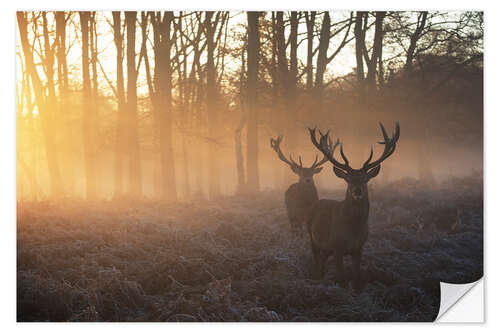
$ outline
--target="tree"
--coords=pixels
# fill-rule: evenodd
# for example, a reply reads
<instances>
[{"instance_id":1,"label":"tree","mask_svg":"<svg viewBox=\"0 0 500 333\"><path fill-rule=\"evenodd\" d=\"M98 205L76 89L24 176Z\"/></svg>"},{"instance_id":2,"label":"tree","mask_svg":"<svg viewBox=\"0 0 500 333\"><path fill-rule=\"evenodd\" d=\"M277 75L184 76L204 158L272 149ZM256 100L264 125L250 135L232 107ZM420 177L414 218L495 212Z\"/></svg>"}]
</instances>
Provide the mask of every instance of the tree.
<instances>
[{"instance_id":1,"label":"tree","mask_svg":"<svg viewBox=\"0 0 500 333\"><path fill-rule=\"evenodd\" d=\"M428 13L427 11L423 11L418 13L417 24L416 22L416 27L413 33L411 34L410 39L409 48L408 46L407 52L404 69L406 73L412 72L413 66L413 62L415 55L418 40L419 40L423 33L424 29L426 25Z\"/></svg>"},{"instance_id":2,"label":"tree","mask_svg":"<svg viewBox=\"0 0 500 333\"><path fill-rule=\"evenodd\" d=\"M258 191L259 187L258 152L258 128L257 91L258 69L260 41L259 40L259 12L247 12L248 28L248 41L247 52L248 66L247 101L248 116L247 135L247 184L248 190L254 191Z\"/></svg>"},{"instance_id":3,"label":"tree","mask_svg":"<svg viewBox=\"0 0 500 333\"><path fill-rule=\"evenodd\" d=\"M307 71L306 80L306 86L308 91L311 91L313 87L313 58L314 30L316 15L315 10L310 12L305 12L306 25L307 31L307 60L306 73Z\"/></svg>"},{"instance_id":4,"label":"tree","mask_svg":"<svg viewBox=\"0 0 500 333\"><path fill-rule=\"evenodd\" d=\"M90 61L92 69L92 93L94 97L94 103L97 102L98 90L97 67L97 55L98 51L97 39L98 41L97 34L97 22L96 17L97 13L95 12L90 12L89 21L89 31Z\"/></svg>"},{"instance_id":5,"label":"tree","mask_svg":"<svg viewBox=\"0 0 500 333\"><path fill-rule=\"evenodd\" d=\"M432 159L429 155L429 147L436 146L430 142L435 139L431 129L436 122L435 116L442 113L441 109L446 108L446 93L460 82L461 78L457 74L468 76L468 70L482 62L482 45L475 42L482 40L480 12L476 14L466 13L451 16L445 12L394 12L387 14L387 22L386 26L387 42L397 46L401 51L400 55L402 64L400 71L396 75L392 75L391 83L386 90L398 95L401 100L399 107L404 110L408 119L408 137L419 137L415 144L412 164L416 166L419 179L424 182L435 183ZM452 100L459 100L456 96ZM476 20L471 17L480 18Z\"/></svg>"},{"instance_id":6,"label":"tree","mask_svg":"<svg viewBox=\"0 0 500 333\"><path fill-rule=\"evenodd\" d=\"M316 69L314 87L314 93L313 97L316 102L316 108L321 112L323 105L323 93L325 85L324 82L324 76L328 65L353 38L349 38L350 29L352 24L352 12L348 19L337 22L333 25L341 27L331 32L331 26L332 26L329 12L324 12L320 34L320 38L318 48L317 64ZM342 40L335 50L333 51L331 55L328 55L328 51L330 47L330 39L343 32L345 30L344 36Z\"/></svg>"},{"instance_id":7,"label":"tree","mask_svg":"<svg viewBox=\"0 0 500 333\"><path fill-rule=\"evenodd\" d=\"M375 28L374 37L372 45L372 54L370 57L366 43L366 34L370 26L368 24L369 12L360 11L356 13L356 18L354 31L356 42L356 61L357 65L356 69L358 85L362 98L366 92L366 88L369 87L373 90L376 85L377 64L381 63L383 39L383 22L386 12L375 12ZM366 62L367 68L367 73L365 78L364 63ZM382 68L381 64L378 68Z\"/></svg>"},{"instance_id":8,"label":"tree","mask_svg":"<svg viewBox=\"0 0 500 333\"><path fill-rule=\"evenodd\" d=\"M174 44L175 48L177 77L180 106L182 110L180 115L182 120L183 125L187 128L191 127L190 115L188 106L189 102L189 99L187 83L187 62L188 64L187 49L184 39L183 20L183 12L180 12L176 22L174 22L174 40L179 41ZM185 196L189 196L191 192L190 184L189 159L188 139L186 133L182 133L182 151L183 157L182 159L183 163L184 189Z\"/></svg>"},{"instance_id":9,"label":"tree","mask_svg":"<svg viewBox=\"0 0 500 333\"><path fill-rule=\"evenodd\" d=\"M457 114L479 104L482 69L482 13L410 12L299 12L239 13L194 11L121 13L67 12L42 12L18 13L18 67L23 73L17 81L18 129L24 151L17 157L23 183L20 189L61 195L82 193L91 200L111 194L118 198L126 193L132 196L152 195L166 201L207 192L213 199L233 185L239 193L245 188L256 192L262 185L264 174L274 177L278 188L291 172L262 161L270 157L266 136L284 134L293 153L307 153L298 145L305 124L341 123L338 134L347 138L369 134L361 121L366 112L374 119L386 117L394 110L400 110L408 138L419 136L421 146L413 146L412 165L420 169L421 179L428 178L432 160L426 148L426 137L434 139L435 124L441 114L457 122L457 128L472 126ZM354 70L338 76L336 60L351 56ZM233 159L235 183L220 170ZM114 153L111 168L107 165L109 153ZM466 95L476 102L464 106ZM438 105L447 110L460 109L455 113L438 110ZM109 22L110 29L103 29L102 22ZM112 39L114 43L111 48L104 42ZM233 15L246 18L232 20ZM346 47L353 40L352 50ZM473 81L477 87L466 86Z\"/></svg>"},{"instance_id":10,"label":"tree","mask_svg":"<svg viewBox=\"0 0 500 333\"><path fill-rule=\"evenodd\" d=\"M359 11L356 13L356 17L354 31L356 43L355 45L356 67L356 71L358 84L360 89L364 89L364 72L363 53L365 42L366 22L363 28L363 19L367 17L368 12Z\"/></svg>"},{"instance_id":11,"label":"tree","mask_svg":"<svg viewBox=\"0 0 500 333\"><path fill-rule=\"evenodd\" d=\"M142 196L142 179L140 163L140 153L137 111L137 91L136 87L137 79L136 64L135 60L136 54L135 50L136 32L136 22L137 12L126 11L125 17L127 36L127 121L129 153L129 178L130 194L134 196Z\"/></svg>"},{"instance_id":12,"label":"tree","mask_svg":"<svg viewBox=\"0 0 500 333\"><path fill-rule=\"evenodd\" d=\"M372 49L372 55L367 61L367 74L366 79L367 83L370 87L374 88L376 84L376 72L377 64L382 55L383 26L383 22L386 12L379 11L375 13L375 28L374 39ZM368 52L364 50L364 54ZM366 44L364 47L366 48Z\"/></svg>"},{"instance_id":13,"label":"tree","mask_svg":"<svg viewBox=\"0 0 500 333\"><path fill-rule=\"evenodd\" d=\"M171 35L172 27L174 20L173 12L164 12L164 14L158 13L152 15L152 24L155 37L154 41L155 59L155 76L156 92L158 95L154 109L157 114L159 122L158 126L160 137L161 182L162 186L162 197L166 200L177 200L177 193L172 138L172 78L173 70L171 60L171 52L174 41Z\"/></svg>"},{"instance_id":14,"label":"tree","mask_svg":"<svg viewBox=\"0 0 500 333\"><path fill-rule=\"evenodd\" d=\"M237 186L236 193L243 193L246 189L246 183L243 152L241 138L242 132L247 122L246 107L246 102L244 89L245 75L245 51L247 50L248 38L247 36L247 40L242 48L241 53L241 67L239 81L239 99L241 112L241 116L240 121L235 131L234 137L235 147L235 153L237 176ZM248 31L247 34L248 37Z\"/></svg>"},{"instance_id":15,"label":"tree","mask_svg":"<svg viewBox=\"0 0 500 333\"><path fill-rule=\"evenodd\" d=\"M124 83L123 60L123 37L121 16L121 12L117 11L112 11L113 21L113 30L114 42L116 50L116 69L117 113L115 144L115 157L114 192L114 196L119 198L123 193L123 154L125 150L126 132L125 134L126 109L126 105Z\"/></svg>"},{"instance_id":16,"label":"tree","mask_svg":"<svg viewBox=\"0 0 500 333\"><path fill-rule=\"evenodd\" d=\"M189 88L190 102L189 102L193 128L197 128L199 136L192 138L199 150L199 152L196 157L197 163L197 167L195 170L195 183L198 187L195 196L203 197L204 180L206 167L206 150L207 141L206 138L206 110L204 100L206 96L206 84L204 83L206 66L202 66L200 60L203 53L207 46L207 41L205 37L205 27L201 12L195 12L190 18L189 26L191 27L191 36L187 38L187 45L191 48L192 56L192 62L190 72L187 79L187 85Z\"/></svg>"},{"instance_id":17,"label":"tree","mask_svg":"<svg viewBox=\"0 0 500 333\"><path fill-rule=\"evenodd\" d=\"M220 124L219 122L220 116L218 108L218 95L216 77L216 70L214 62L214 53L216 46L216 30L218 25L223 22L222 17L223 12L217 12L214 17L214 12L205 12L204 28L207 43L206 82L206 86L207 92L206 99L208 118L208 135L211 140L216 139ZM218 148L213 144L209 144L208 151L209 194L212 199L220 195L220 178L218 156Z\"/></svg>"},{"instance_id":18,"label":"tree","mask_svg":"<svg viewBox=\"0 0 500 333\"><path fill-rule=\"evenodd\" d=\"M276 22L275 33L277 52L277 81L279 89L279 93L284 119L286 119L286 133L289 139L289 144L292 148L296 146L296 131L295 124L297 108L295 103L296 99L296 87L297 83L296 66L297 62L296 58L297 54L297 35L296 37L297 30L295 26L298 20L291 20L291 25L289 38L290 50L290 62L287 58L287 42L285 38L285 25L284 14L281 10L276 13Z\"/></svg>"},{"instance_id":19,"label":"tree","mask_svg":"<svg viewBox=\"0 0 500 333\"><path fill-rule=\"evenodd\" d=\"M66 55L66 20L71 14L66 15L66 13L61 11L54 12L56 24L56 33L57 59L58 67L57 65L58 78L60 90L60 93L63 97L68 88L68 69Z\"/></svg>"},{"instance_id":20,"label":"tree","mask_svg":"<svg viewBox=\"0 0 500 333\"><path fill-rule=\"evenodd\" d=\"M28 21L26 13L20 11L16 13L22 50L24 55L26 70L33 87L35 102L38 108L43 135L50 182L50 192L52 196L56 197L62 194L61 178L57 152L52 124L54 118L52 104L54 101L47 96L35 63L32 50L33 45L30 44L28 37Z\"/></svg>"},{"instance_id":21,"label":"tree","mask_svg":"<svg viewBox=\"0 0 500 333\"><path fill-rule=\"evenodd\" d=\"M91 87L89 63L89 34L90 12L86 11L79 12L82 38L82 69L83 91L83 135L86 177L86 198L89 200L95 200L97 195L96 182L95 165L96 145L94 131L96 118L95 115L95 109L91 103L92 103L94 96L92 96Z\"/></svg>"}]
</instances>

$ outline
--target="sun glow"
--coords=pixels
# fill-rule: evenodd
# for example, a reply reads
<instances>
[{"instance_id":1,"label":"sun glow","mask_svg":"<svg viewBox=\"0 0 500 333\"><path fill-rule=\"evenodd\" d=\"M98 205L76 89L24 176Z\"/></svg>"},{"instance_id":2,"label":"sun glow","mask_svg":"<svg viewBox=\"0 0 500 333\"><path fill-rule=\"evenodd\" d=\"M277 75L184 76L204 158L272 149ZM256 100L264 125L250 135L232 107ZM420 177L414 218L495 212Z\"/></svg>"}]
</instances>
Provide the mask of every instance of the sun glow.
<instances>
[{"instance_id":1,"label":"sun glow","mask_svg":"<svg viewBox=\"0 0 500 333\"><path fill-rule=\"evenodd\" d=\"M238 145L234 138L239 129L242 158L246 160L247 138L246 118L241 115L248 69L246 48L247 16L246 12L216 12L213 17L215 42L213 52L215 79L215 93L208 88L208 47L206 41L206 12L175 12L171 31L170 65L165 70L156 65L159 38L153 27L153 14L138 12L135 21L134 67L136 74L137 111L130 113L127 108L129 96L127 39L130 32L126 29L125 14L121 12L119 26L123 46L122 59L125 120L120 120L116 38L113 28L114 15L108 11L91 13L89 30L89 93L84 91L82 26L79 12L65 12L64 38L59 36L56 12L26 12L27 39L37 75L42 83L39 89L29 72L18 29L16 49L18 196L34 198L48 197L54 190L54 177L64 195L88 196L88 159L92 159L98 197L112 198L116 192L127 193L134 185L134 177L126 176L135 172L135 159L139 158L142 193L147 196L159 195L166 183L160 184L157 180L163 173L160 163L165 140L171 140L175 179L169 181L181 198L195 195L208 196L211 191L228 194L236 192L239 176L234 158ZM267 148L269 136L284 132L291 152L309 160L314 158L307 135L296 135L307 125L320 124L334 128L335 135L342 136L355 164L366 159L369 145L377 139L376 124L381 118L393 123L398 105L390 101L385 108L375 103L369 104L370 112L356 101L356 51L353 12L330 12L331 36L326 53L327 58L340 51L327 65L320 84L324 90L323 111L316 111L318 100L310 96L319 79L313 76L317 66L320 35L324 13L317 13L311 47L313 52L311 78L307 74L308 40L305 14L300 12L297 30L297 71L296 94L289 97L282 91L281 71L272 24L275 14L268 12L262 14L259 20L260 40L258 84L258 137L260 158L258 162L262 188L280 187L290 177ZM408 40L396 39L390 29L405 20L411 23L403 29L411 29L417 24L418 12L393 14L386 21L383 50L378 66L386 72L378 78L380 85L404 64ZM291 71L291 14L284 14L285 70ZM373 53L374 13L367 16L366 37L366 55ZM433 20L443 19L442 27L451 27L461 13L432 13ZM164 71L172 72L169 93L159 92L160 77ZM220 171L217 190L213 189L212 159L217 159ZM135 145L129 135L138 140L137 157L129 155L128 149ZM325 186L335 185L328 176L319 176ZM115 187L116 177L123 177L122 191ZM117 159L121 160L121 176L115 176ZM121 146L117 146L120 125L124 134ZM286 115L291 106L296 109L294 119ZM412 174L416 172L410 161L406 173ZM60 38L64 39L63 57L58 53L61 49ZM414 138L408 138L401 143L411 145ZM287 104L287 98L293 98L294 105ZM162 113L168 113L168 120L162 120ZM44 111L37 96L42 96ZM143 31L142 23L146 17L147 23ZM157 111L153 106L158 97ZM57 165L57 171L51 170L51 166ZM397 115L402 121L406 115Z\"/></svg>"}]
</instances>

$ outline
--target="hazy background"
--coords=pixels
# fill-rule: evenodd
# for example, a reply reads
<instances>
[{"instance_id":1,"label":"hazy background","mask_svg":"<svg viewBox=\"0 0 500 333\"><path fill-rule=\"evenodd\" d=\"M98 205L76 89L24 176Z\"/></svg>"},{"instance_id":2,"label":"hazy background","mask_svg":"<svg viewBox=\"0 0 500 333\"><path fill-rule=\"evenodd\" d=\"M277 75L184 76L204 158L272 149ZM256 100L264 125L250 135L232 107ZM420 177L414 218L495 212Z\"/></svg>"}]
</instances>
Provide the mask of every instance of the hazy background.
<instances>
[{"instance_id":1,"label":"hazy background","mask_svg":"<svg viewBox=\"0 0 500 333\"><path fill-rule=\"evenodd\" d=\"M397 119L401 124L401 136L396 153L383 163L380 175L374 182L385 182L404 177L414 177L428 183L483 170L483 29L481 12L270 12L255 13L235 12L142 12L114 15L110 12L85 12L81 13L75 12L18 12L17 61L17 199L37 200L54 197L110 198L125 196L143 196L168 200L217 197L236 193L286 187L296 179L288 166L279 160L269 145L269 138L284 134L282 150L310 165L317 152L310 142L307 126L317 126L322 130L331 129L331 136L340 138L353 167L361 167L373 143L376 154L381 152L379 120L391 132ZM331 164L325 164L323 172L315 178L318 188L338 188L346 185L332 173Z\"/></svg>"}]
</instances>

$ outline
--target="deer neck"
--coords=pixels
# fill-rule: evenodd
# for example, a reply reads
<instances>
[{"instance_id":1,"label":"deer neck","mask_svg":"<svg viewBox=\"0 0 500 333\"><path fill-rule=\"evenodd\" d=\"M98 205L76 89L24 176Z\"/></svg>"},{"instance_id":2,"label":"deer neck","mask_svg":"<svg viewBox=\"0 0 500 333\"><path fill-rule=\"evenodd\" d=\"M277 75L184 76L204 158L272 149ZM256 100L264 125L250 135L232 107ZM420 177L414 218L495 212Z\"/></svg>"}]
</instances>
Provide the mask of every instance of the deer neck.
<instances>
[{"instance_id":1,"label":"deer neck","mask_svg":"<svg viewBox=\"0 0 500 333\"><path fill-rule=\"evenodd\" d=\"M303 196L304 196L307 198L312 198L316 200L318 199L317 196L317 189L316 189L314 181L313 181L310 183L298 182L299 189Z\"/></svg>"},{"instance_id":2,"label":"deer neck","mask_svg":"<svg viewBox=\"0 0 500 333\"><path fill-rule=\"evenodd\" d=\"M314 188L315 190L315 184L313 179L310 183L308 183L299 180L297 184L302 187L305 188Z\"/></svg>"},{"instance_id":3,"label":"deer neck","mask_svg":"<svg viewBox=\"0 0 500 333\"><path fill-rule=\"evenodd\" d=\"M368 192L362 198L358 200L354 200L347 190L346 192L346 197L343 203L343 212L344 216L354 221L358 221L362 223L367 221L369 209L369 203Z\"/></svg>"}]
</instances>

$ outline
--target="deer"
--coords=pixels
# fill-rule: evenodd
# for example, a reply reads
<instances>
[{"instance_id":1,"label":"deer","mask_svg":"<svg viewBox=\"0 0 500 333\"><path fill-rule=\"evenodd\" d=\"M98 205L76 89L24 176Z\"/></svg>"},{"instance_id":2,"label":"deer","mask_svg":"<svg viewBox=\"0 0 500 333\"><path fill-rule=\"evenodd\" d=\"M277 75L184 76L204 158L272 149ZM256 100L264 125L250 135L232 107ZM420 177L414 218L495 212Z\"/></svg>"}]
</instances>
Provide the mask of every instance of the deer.
<instances>
[{"instance_id":1,"label":"deer","mask_svg":"<svg viewBox=\"0 0 500 333\"><path fill-rule=\"evenodd\" d=\"M369 156L360 169L355 169L351 167L340 142L340 153L344 163L339 162L334 156L334 152L329 135L330 130L324 134L319 131L320 141L318 142L316 136L316 127L312 129L308 127L313 145L331 162L335 175L348 183L344 201L340 201L324 199L316 201L311 207L305 222L309 234L314 263L313 270L313 278L321 279L324 275L326 263L329 257L333 255L336 272L336 282L343 288L347 287L343 261L345 256L352 256L353 274L352 288L360 291L362 287L360 268L363 248L368 236L368 221L370 205L367 182L379 174L381 167L381 163L394 153L400 134L399 122L396 121L395 131L390 139L383 125L379 122L383 137L383 142L377 142L384 145L384 149L380 157L372 162L373 152L373 144Z\"/></svg>"},{"instance_id":2,"label":"deer","mask_svg":"<svg viewBox=\"0 0 500 333\"><path fill-rule=\"evenodd\" d=\"M318 196L314 181L312 177L322 171L322 165L328 161L327 156L318 162L318 154L310 167L303 167L301 156L299 156L299 165L294 161L290 153L290 159L287 159L281 150L280 145L284 136L282 134L275 139L270 139L271 148L276 152L280 160L289 165L292 171L299 176L298 182L290 185L285 193L285 203L290 224L292 234L298 235L302 235L302 230L305 218L310 206L318 200ZM338 141L334 147L340 143Z\"/></svg>"}]
</instances>

